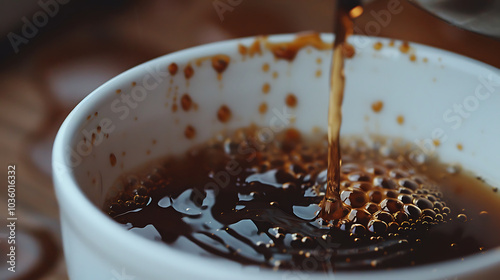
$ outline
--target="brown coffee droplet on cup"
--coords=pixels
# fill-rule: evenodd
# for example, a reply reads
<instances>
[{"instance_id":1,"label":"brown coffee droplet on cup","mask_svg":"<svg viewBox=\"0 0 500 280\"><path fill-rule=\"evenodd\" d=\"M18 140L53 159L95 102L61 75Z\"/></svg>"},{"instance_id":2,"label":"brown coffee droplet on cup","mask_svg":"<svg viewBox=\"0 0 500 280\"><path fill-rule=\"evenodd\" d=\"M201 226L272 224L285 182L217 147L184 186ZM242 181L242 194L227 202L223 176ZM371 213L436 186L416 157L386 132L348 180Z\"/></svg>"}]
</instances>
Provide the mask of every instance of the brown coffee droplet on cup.
<instances>
[{"instance_id":1,"label":"brown coffee droplet on cup","mask_svg":"<svg viewBox=\"0 0 500 280\"><path fill-rule=\"evenodd\" d=\"M285 102L287 106L292 108L296 107L298 102L297 97L293 94L291 93L287 95L285 99Z\"/></svg>"},{"instance_id":2,"label":"brown coffee droplet on cup","mask_svg":"<svg viewBox=\"0 0 500 280\"><path fill-rule=\"evenodd\" d=\"M228 122L230 119L232 114L230 109L228 106L224 105L222 105L219 109L217 113L217 116L218 120L224 123Z\"/></svg>"},{"instance_id":3,"label":"brown coffee droplet on cup","mask_svg":"<svg viewBox=\"0 0 500 280\"><path fill-rule=\"evenodd\" d=\"M354 46L348 43L344 43L343 45L342 43L342 53L345 58L350 58L354 57L356 52Z\"/></svg>"},{"instance_id":4,"label":"brown coffee droplet on cup","mask_svg":"<svg viewBox=\"0 0 500 280\"><path fill-rule=\"evenodd\" d=\"M186 93L181 97L181 106L184 111L189 111L189 110L192 106L192 100L190 96Z\"/></svg>"},{"instance_id":5,"label":"brown coffee droplet on cup","mask_svg":"<svg viewBox=\"0 0 500 280\"><path fill-rule=\"evenodd\" d=\"M382 49L383 45L381 42L376 42L373 46L374 49L377 50L377 51Z\"/></svg>"},{"instance_id":6,"label":"brown coffee droplet on cup","mask_svg":"<svg viewBox=\"0 0 500 280\"><path fill-rule=\"evenodd\" d=\"M185 130L184 133L185 137L188 139L193 139L195 137L196 133L196 131L194 127L190 125L188 125Z\"/></svg>"},{"instance_id":7,"label":"brown coffee droplet on cup","mask_svg":"<svg viewBox=\"0 0 500 280\"><path fill-rule=\"evenodd\" d=\"M115 153L111 153L109 157L111 166L113 166L113 168L116 164L117 160L115 155L113 154Z\"/></svg>"},{"instance_id":8,"label":"brown coffee droplet on cup","mask_svg":"<svg viewBox=\"0 0 500 280\"><path fill-rule=\"evenodd\" d=\"M241 44L238 44L238 51L240 54L244 56L245 55L249 52L248 51L247 47Z\"/></svg>"},{"instance_id":9,"label":"brown coffee droplet on cup","mask_svg":"<svg viewBox=\"0 0 500 280\"><path fill-rule=\"evenodd\" d=\"M265 94L269 93L270 89L270 84L268 83L264 83L266 84L263 84L262 88L262 92Z\"/></svg>"},{"instance_id":10,"label":"brown coffee droplet on cup","mask_svg":"<svg viewBox=\"0 0 500 280\"><path fill-rule=\"evenodd\" d=\"M268 108L268 107L267 103L264 102L260 104L259 107L259 113L261 114L265 114L267 112Z\"/></svg>"},{"instance_id":11,"label":"brown coffee droplet on cup","mask_svg":"<svg viewBox=\"0 0 500 280\"><path fill-rule=\"evenodd\" d=\"M225 70L228 66L230 61L230 57L229 56L220 54L221 55L216 55L212 57L212 65L213 69L220 73L224 72Z\"/></svg>"},{"instance_id":12,"label":"brown coffee droplet on cup","mask_svg":"<svg viewBox=\"0 0 500 280\"><path fill-rule=\"evenodd\" d=\"M410 49L409 43L407 41L403 41L402 45L399 48L399 50L403 53L408 53Z\"/></svg>"},{"instance_id":13,"label":"brown coffee droplet on cup","mask_svg":"<svg viewBox=\"0 0 500 280\"><path fill-rule=\"evenodd\" d=\"M171 75L173 76L177 73L178 69L178 65L176 63L172 63L168 66L168 70L170 74Z\"/></svg>"},{"instance_id":14,"label":"brown coffee droplet on cup","mask_svg":"<svg viewBox=\"0 0 500 280\"><path fill-rule=\"evenodd\" d=\"M383 104L384 105L382 101L377 101L373 103L372 104L372 109L375 113L379 113L383 108Z\"/></svg>"},{"instance_id":15,"label":"brown coffee droplet on cup","mask_svg":"<svg viewBox=\"0 0 500 280\"><path fill-rule=\"evenodd\" d=\"M184 70L184 74L186 79L190 79L194 74L194 70L191 65L192 64L188 64L185 68Z\"/></svg>"},{"instance_id":16,"label":"brown coffee droplet on cup","mask_svg":"<svg viewBox=\"0 0 500 280\"><path fill-rule=\"evenodd\" d=\"M400 115L398 115L397 118L397 122L399 125L403 125L404 123L404 116Z\"/></svg>"}]
</instances>

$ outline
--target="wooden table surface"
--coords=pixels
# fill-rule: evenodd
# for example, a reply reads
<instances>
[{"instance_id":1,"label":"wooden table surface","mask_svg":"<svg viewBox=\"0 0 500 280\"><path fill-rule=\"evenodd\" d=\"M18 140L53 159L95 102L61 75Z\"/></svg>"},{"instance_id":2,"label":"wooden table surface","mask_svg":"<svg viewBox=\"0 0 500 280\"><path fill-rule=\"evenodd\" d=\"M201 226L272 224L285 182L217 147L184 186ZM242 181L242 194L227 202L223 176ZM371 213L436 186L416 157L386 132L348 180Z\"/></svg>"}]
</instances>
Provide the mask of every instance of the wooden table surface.
<instances>
[{"instance_id":1,"label":"wooden table surface","mask_svg":"<svg viewBox=\"0 0 500 280\"><path fill-rule=\"evenodd\" d=\"M19 53L0 66L0 161L2 176L6 176L7 165L15 164L17 168L17 203L18 231L37 237L41 231L46 239L35 239L50 245L47 253L54 259L35 275L23 278L20 271L17 275L19 279L67 279L61 247L61 240L58 218L58 210L50 174L50 154L54 136L63 119L82 97L108 79L131 67L147 60L173 51L200 44L225 39L264 34L289 33L311 30L331 33L333 1L323 0L310 1L296 0L282 0L262 1L244 0L238 5L222 11L215 8L219 2L228 3L223 0L206 1L154 0L130 3L118 9L105 12L87 12L61 22L52 32L45 33L28 47L22 48ZM356 22L358 33L362 33L417 42L453 51L485 62L500 68L500 42L448 25L402 0L397 2L403 10L381 22L379 16L387 7L389 1L378 0L365 7L365 12ZM2 225L0 233L0 250L4 257L6 231ZM0 209L7 209L7 193L4 189L0 194ZM378 22L380 29L372 31L368 28ZM23 253L29 256L32 248L24 248ZM6 210L1 210L1 217L7 216Z\"/></svg>"}]
</instances>

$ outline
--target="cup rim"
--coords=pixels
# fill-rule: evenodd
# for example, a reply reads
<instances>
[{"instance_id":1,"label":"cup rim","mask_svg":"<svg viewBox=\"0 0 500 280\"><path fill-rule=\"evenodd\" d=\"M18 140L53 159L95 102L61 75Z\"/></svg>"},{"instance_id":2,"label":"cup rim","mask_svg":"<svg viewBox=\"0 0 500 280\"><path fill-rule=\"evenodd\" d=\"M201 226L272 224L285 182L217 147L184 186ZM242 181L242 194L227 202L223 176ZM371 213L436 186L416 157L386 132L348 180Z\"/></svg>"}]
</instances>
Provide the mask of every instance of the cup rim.
<instances>
[{"instance_id":1,"label":"cup rim","mask_svg":"<svg viewBox=\"0 0 500 280\"><path fill-rule=\"evenodd\" d=\"M191 59L231 49L240 44L248 45L254 41L256 36L206 44L178 51L158 57L134 67L118 75L97 88L80 102L71 112L60 127L53 145L52 160L52 168L53 178L61 215L66 215L72 226L79 230L84 230L87 225L94 225L92 234L100 240L88 238L94 245L99 246L99 242L106 242L123 246L127 246L129 252L139 253L143 260L153 266L164 266L169 259L185 259L175 264L180 270L193 271L193 267L204 267L203 271L198 272L201 276L213 273L218 276L222 271L231 277L242 272L242 265L238 263L216 259L210 259L169 247L147 239L126 230L121 227L91 202L80 189L73 174L71 167L65 163L68 155L67 151L75 134L76 136L82 121L91 109L106 99L109 92L118 85L144 72L146 68L167 62L187 61ZM412 267L396 268L389 271L370 271L366 272L352 271L340 271L333 274L340 279L354 278L365 279L381 276L391 279L406 275L418 275L418 278L441 278L453 275L465 274L491 267L500 263L500 246L487 251L480 255L469 256L463 261L457 259ZM477 74L485 71L498 73L499 69L476 60L441 49L410 42L411 46L421 53L434 57L441 57L446 64L452 65L457 63L466 64L465 71ZM262 268L256 273L244 271L245 275L249 279L257 276L263 279L273 279L278 275L284 275L291 271L285 270L276 272L271 269ZM393 39L369 36L353 35L352 40L360 39L368 40L370 47L376 42L388 42ZM266 37L271 41L292 41L297 34L279 34ZM307 272L310 279L324 279L326 273L316 272ZM322 40L333 41L333 34L322 34ZM70 206L72 210L71 214L65 212Z\"/></svg>"}]
</instances>

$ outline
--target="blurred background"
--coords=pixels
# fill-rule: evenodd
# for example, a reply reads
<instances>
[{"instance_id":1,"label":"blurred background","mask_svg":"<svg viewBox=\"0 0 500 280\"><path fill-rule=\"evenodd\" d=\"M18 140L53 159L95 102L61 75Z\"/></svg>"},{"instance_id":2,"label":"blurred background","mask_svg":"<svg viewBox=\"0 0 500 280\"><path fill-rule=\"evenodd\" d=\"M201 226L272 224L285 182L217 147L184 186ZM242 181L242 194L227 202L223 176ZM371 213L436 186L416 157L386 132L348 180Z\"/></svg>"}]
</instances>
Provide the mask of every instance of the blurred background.
<instances>
[{"instance_id":1,"label":"blurred background","mask_svg":"<svg viewBox=\"0 0 500 280\"><path fill-rule=\"evenodd\" d=\"M90 92L109 79L129 68L156 57L192 46L226 39L257 35L309 31L332 32L334 0L153 0L141 1L119 0L0 0L0 171L2 182L6 181L8 164L16 164L17 265L15 274L8 271L5 259L8 252L6 220L7 216L7 190L6 183L0 192L0 219L5 222L0 222L0 279L67 279L62 251L57 205L52 187L50 157L52 144L58 128L71 109ZM356 33L401 39L425 44L448 50L500 67L500 41L457 28L442 21L404 0L374 0L365 6L365 13L356 20ZM399 13L384 13L390 5L397 5Z\"/></svg>"}]
</instances>

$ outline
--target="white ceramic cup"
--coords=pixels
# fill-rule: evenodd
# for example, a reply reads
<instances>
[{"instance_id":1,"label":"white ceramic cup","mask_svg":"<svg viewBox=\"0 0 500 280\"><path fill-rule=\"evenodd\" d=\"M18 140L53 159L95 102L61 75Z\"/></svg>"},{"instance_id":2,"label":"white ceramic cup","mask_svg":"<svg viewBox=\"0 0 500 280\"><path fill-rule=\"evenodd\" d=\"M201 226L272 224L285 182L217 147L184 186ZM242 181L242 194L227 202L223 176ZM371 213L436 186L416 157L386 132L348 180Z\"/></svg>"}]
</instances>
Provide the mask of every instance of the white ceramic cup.
<instances>
[{"instance_id":1,"label":"white ceramic cup","mask_svg":"<svg viewBox=\"0 0 500 280\"><path fill-rule=\"evenodd\" d=\"M99 280L148 279L367 279L425 279L460 278L491 279L500 273L500 249L491 250L480 255L422 266L373 272L339 272L331 275L272 270L242 265L225 260L203 257L174 249L161 243L148 240L124 229L100 210L107 191L120 174L160 157L180 153L223 130L229 130L255 123L265 129L270 136L291 125L307 134L319 128L326 132L327 118L328 86L331 50L318 50L311 46L304 47L291 62L275 58L264 42L260 42L261 52L242 54L243 46L251 46L257 39L247 38L205 45L169 54L138 66L112 79L85 98L70 114L60 128L53 148L53 175L60 209L65 255L70 278ZM498 69L459 55L412 43L408 54L398 50L402 42L396 41L392 47L389 39L352 36L351 41L357 52L354 58L347 60L345 71L347 78L342 135L382 134L391 137L402 137L417 144L426 152L436 151L444 162L458 163L497 187L500 183L499 163L500 115L500 77ZM220 75L213 69L210 56L225 54L231 58L227 69ZM223 103L232 110L232 119L225 124L217 120L217 111ZM187 92L198 107L185 112L181 107L180 99ZM285 106L285 97L290 93L297 95L298 105L292 109ZM295 35L268 36L270 42L294 41ZM197 131L194 139L185 139L185 129L189 125ZM383 101L383 109L377 114L371 108L372 102ZM172 76L167 69L171 63L176 63L179 71ZM186 66L190 64L195 73L187 80L185 73ZM267 113L259 114L259 105L267 103ZM373 48L375 41L384 45L380 51ZM332 36L324 33L322 40L332 42ZM438 148L431 144L434 138L441 142ZM398 115L404 117L404 124L397 123ZM456 149L459 143L464 150ZM174 113L173 104L178 107Z\"/></svg>"}]
</instances>

